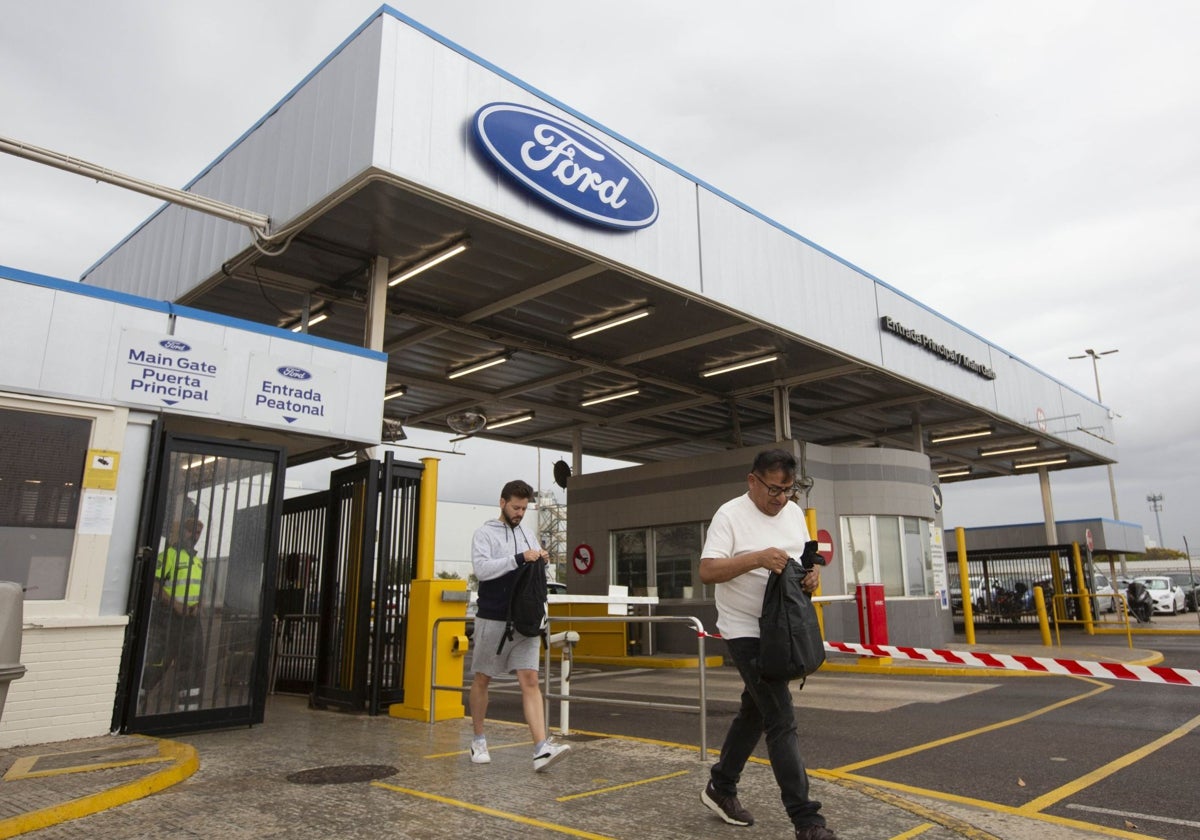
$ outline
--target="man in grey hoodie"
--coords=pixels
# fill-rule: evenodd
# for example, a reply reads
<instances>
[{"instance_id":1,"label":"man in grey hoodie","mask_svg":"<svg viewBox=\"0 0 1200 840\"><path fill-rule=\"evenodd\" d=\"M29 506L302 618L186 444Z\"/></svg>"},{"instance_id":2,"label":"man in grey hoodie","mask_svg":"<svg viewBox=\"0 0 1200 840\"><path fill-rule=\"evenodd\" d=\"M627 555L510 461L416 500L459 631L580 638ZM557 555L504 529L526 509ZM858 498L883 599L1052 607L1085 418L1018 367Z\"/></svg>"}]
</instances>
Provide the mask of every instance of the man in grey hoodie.
<instances>
[{"instance_id":1,"label":"man in grey hoodie","mask_svg":"<svg viewBox=\"0 0 1200 840\"><path fill-rule=\"evenodd\" d=\"M491 760L484 733L489 685L492 678L515 671L521 691L524 716L534 743L533 770L543 772L569 752L570 745L556 743L547 737L543 701L539 683L540 636L525 636L514 630L512 640L499 644L505 633L510 595L521 564L543 562L548 556L533 534L521 524L533 493L532 486L521 480L512 480L502 488L499 517L484 523L474 534L472 544L472 561L474 573L479 583L474 635L473 678L469 698L474 734L470 752L473 764L488 764Z\"/></svg>"}]
</instances>

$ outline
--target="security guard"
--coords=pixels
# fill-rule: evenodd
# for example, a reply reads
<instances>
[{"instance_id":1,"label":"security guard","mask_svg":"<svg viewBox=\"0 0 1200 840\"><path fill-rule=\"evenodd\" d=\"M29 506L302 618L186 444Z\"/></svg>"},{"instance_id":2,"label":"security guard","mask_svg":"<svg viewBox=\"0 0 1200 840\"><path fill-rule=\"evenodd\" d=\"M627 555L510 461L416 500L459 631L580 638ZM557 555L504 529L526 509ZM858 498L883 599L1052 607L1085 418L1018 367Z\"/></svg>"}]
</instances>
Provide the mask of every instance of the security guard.
<instances>
[{"instance_id":1,"label":"security guard","mask_svg":"<svg viewBox=\"0 0 1200 840\"><path fill-rule=\"evenodd\" d=\"M145 709L146 696L158 686L168 671L175 665L173 683L177 698L174 711L198 710L201 696L200 674L203 669L203 630L200 617L204 564L195 547L203 530L203 524L198 517L195 503L185 498L181 502L168 530L167 544L156 560L150 625L140 704L142 713L158 711Z\"/></svg>"}]
</instances>

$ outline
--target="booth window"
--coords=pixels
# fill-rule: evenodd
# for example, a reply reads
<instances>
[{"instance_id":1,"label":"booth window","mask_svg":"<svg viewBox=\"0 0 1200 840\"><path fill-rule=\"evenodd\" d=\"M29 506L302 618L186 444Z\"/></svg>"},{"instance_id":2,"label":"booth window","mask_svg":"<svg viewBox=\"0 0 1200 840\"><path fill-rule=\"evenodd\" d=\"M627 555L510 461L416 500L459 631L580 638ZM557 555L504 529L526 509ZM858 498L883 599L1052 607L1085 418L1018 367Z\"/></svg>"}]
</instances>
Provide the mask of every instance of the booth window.
<instances>
[{"instance_id":1,"label":"booth window","mask_svg":"<svg viewBox=\"0 0 1200 840\"><path fill-rule=\"evenodd\" d=\"M654 594L662 600L697 600L705 597L705 588L699 581L700 553L703 545L704 527L703 523L683 523L619 531L612 533L613 555L613 584L628 586L629 594L639 596Z\"/></svg>"},{"instance_id":2,"label":"booth window","mask_svg":"<svg viewBox=\"0 0 1200 840\"><path fill-rule=\"evenodd\" d=\"M92 426L91 419L0 408L0 506L0 579L16 581L24 588L26 600L60 600L65 598L81 494L81 485Z\"/></svg>"},{"instance_id":3,"label":"booth window","mask_svg":"<svg viewBox=\"0 0 1200 840\"><path fill-rule=\"evenodd\" d=\"M858 583L883 583L886 595L897 597L908 596L931 596L933 592L932 556L928 521L915 517L881 516L845 516L840 519L844 560L847 565L846 582L847 592L853 593Z\"/></svg>"}]
</instances>

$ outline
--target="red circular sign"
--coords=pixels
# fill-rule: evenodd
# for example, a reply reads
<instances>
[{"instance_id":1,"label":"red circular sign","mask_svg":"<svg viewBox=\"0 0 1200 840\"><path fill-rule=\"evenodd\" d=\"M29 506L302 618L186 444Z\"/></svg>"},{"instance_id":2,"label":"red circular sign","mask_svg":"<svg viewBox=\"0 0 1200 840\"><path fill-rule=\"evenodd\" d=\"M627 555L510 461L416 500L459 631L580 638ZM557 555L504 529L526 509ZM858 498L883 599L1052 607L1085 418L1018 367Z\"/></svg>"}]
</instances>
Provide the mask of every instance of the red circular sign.
<instances>
[{"instance_id":1,"label":"red circular sign","mask_svg":"<svg viewBox=\"0 0 1200 840\"><path fill-rule=\"evenodd\" d=\"M574 549L572 559L573 565L576 571L580 574L587 574L592 568L595 557L593 549L588 544L580 544Z\"/></svg>"},{"instance_id":2,"label":"red circular sign","mask_svg":"<svg viewBox=\"0 0 1200 840\"><path fill-rule=\"evenodd\" d=\"M824 559L827 565L832 563L833 557L833 542L831 534L827 530L821 529L817 532L818 552Z\"/></svg>"}]
</instances>

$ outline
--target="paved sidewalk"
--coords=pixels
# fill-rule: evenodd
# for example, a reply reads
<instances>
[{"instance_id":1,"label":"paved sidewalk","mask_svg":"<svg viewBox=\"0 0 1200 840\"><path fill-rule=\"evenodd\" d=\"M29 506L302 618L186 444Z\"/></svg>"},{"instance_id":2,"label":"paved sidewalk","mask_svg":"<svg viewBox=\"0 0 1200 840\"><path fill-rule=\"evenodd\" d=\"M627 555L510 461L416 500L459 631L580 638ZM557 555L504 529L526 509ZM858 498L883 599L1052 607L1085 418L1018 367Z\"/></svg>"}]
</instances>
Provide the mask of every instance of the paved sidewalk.
<instances>
[{"instance_id":1,"label":"paved sidewalk","mask_svg":"<svg viewBox=\"0 0 1200 840\"><path fill-rule=\"evenodd\" d=\"M120 735L0 750L0 839L30 832L38 840L86 836L92 838L431 838L476 836L529 839L530 835L652 840L659 838L728 837L732 840L792 836L765 762L755 761L745 771L743 803L758 817L751 834L724 825L700 805L698 797L708 770L696 747L605 735L571 735L572 754L547 774L533 774L527 729L511 724L489 723L492 765L469 763L470 720L458 719L433 724L308 709L304 697L271 696L264 725L160 739ZM831 823L845 840L904 837L1027 840L1081 840L1096 834L962 805L903 796L815 774L812 787ZM992 644L989 652L1154 664L1156 653L1124 647L1066 648ZM856 665L854 657L830 657L836 670L881 667ZM914 666L923 674L947 672L946 667ZM904 668L896 661L885 668L894 673Z\"/></svg>"}]
</instances>

